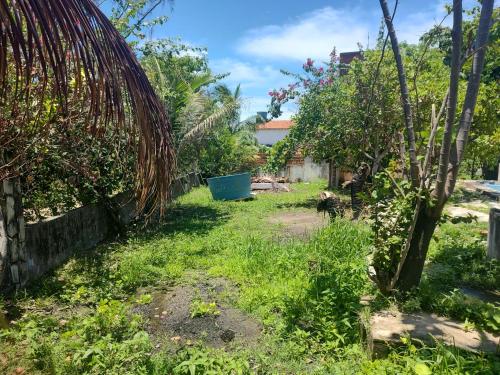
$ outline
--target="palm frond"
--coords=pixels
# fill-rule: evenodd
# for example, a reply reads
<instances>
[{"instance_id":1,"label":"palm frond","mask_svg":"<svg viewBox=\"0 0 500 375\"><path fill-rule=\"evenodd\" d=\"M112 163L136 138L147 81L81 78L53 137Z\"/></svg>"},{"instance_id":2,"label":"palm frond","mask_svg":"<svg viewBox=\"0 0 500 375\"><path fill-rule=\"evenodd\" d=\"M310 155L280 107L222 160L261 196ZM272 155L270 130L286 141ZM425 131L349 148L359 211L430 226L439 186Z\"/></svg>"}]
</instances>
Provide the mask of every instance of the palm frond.
<instances>
[{"instance_id":1,"label":"palm frond","mask_svg":"<svg viewBox=\"0 0 500 375\"><path fill-rule=\"evenodd\" d=\"M239 107L238 101L227 101L221 106L215 110L207 117L202 119L204 111L203 109L204 103L207 99L201 95L196 95L192 100L189 106L190 111L194 120L201 120L201 121L194 123L190 129L182 138L179 144L179 151L189 143L212 130L220 124L224 120L230 118Z\"/></svg>"},{"instance_id":2,"label":"palm frond","mask_svg":"<svg viewBox=\"0 0 500 375\"><path fill-rule=\"evenodd\" d=\"M7 95L13 95L20 100L30 100L30 88L34 82L42 85L44 95L58 98L62 112L66 108L70 91L85 92L89 99L87 107L81 109L94 123L89 131L96 135L104 133L95 130L99 127L112 126L129 135L137 149L137 184L138 210L151 212L158 207L163 214L164 205L169 198L171 182L174 176L175 158L171 136L171 125L163 105L158 99L144 72L140 66L133 52L112 24L91 0L0 0L0 98L3 102ZM129 112L133 121L127 121Z\"/></svg>"}]
</instances>

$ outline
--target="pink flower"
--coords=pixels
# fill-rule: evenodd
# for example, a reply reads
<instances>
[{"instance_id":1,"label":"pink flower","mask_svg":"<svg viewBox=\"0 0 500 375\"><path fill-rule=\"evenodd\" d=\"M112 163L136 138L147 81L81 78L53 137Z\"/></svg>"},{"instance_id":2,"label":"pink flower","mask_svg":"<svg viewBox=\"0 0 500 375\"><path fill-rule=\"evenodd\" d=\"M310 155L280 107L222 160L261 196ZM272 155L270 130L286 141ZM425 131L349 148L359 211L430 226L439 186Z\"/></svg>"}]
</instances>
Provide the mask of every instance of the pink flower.
<instances>
[{"instance_id":1,"label":"pink flower","mask_svg":"<svg viewBox=\"0 0 500 375\"><path fill-rule=\"evenodd\" d=\"M313 66L314 62L311 58L308 58L306 62L306 65L309 67Z\"/></svg>"},{"instance_id":2,"label":"pink flower","mask_svg":"<svg viewBox=\"0 0 500 375\"><path fill-rule=\"evenodd\" d=\"M323 73L324 70L323 67L320 67L318 70L319 73Z\"/></svg>"}]
</instances>

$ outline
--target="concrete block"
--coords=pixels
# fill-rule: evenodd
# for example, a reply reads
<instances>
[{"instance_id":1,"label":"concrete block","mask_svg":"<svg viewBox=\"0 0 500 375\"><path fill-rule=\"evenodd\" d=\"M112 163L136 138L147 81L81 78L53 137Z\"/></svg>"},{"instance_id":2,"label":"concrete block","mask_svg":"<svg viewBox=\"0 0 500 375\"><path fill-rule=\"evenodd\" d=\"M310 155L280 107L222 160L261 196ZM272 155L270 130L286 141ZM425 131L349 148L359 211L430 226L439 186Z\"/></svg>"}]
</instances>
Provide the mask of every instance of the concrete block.
<instances>
[{"instance_id":1,"label":"concrete block","mask_svg":"<svg viewBox=\"0 0 500 375\"><path fill-rule=\"evenodd\" d=\"M14 284L19 284L20 282L19 268L17 264L13 264L10 266L11 274L11 279Z\"/></svg>"},{"instance_id":2,"label":"concrete block","mask_svg":"<svg viewBox=\"0 0 500 375\"><path fill-rule=\"evenodd\" d=\"M26 228L25 221L23 217L19 217L18 220L18 224L19 232L18 236L19 242L20 242L24 243L26 240Z\"/></svg>"},{"instance_id":3,"label":"concrete block","mask_svg":"<svg viewBox=\"0 0 500 375\"><path fill-rule=\"evenodd\" d=\"M500 208L490 208L489 220L488 243L488 252L487 254L489 258L494 259L500 260Z\"/></svg>"},{"instance_id":4,"label":"concrete block","mask_svg":"<svg viewBox=\"0 0 500 375\"><path fill-rule=\"evenodd\" d=\"M372 316L369 323L367 344L372 353L373 357L383 357L387 352L387 347L401 345L401 337L408 335L412 338L421 340L432 345L436 339L448 345L472 352L483 352L499 354L499 350L500 336L485 332L481 332L474 330L466 330L463 324L446 318L427 313L405 314L397 312L382 311Z\"/></svg>"},{"instance_id":5,"label":"concrete block","mask_svg":"<svg viewBox=\"0 0 500 375\"><path fill-rule=\"evenodd\" d=\"M3 180L3 191L5 195L13 195L14 189L14 185L11 180L7 179L4 179L6 180Z\"/></svg>"},{"instance_id":6,"label":"concrete block","mask_svg":"<svg viewBox=\"0 0 500 375\"><path fill-rule=\"evenodd\" d=\"M9 223L15 220L16 216L15 207L15 201L13 196L8 195L5 200L6 204L5 210L6 210L5 214L6 218L6 222Z\"/></svg>"},{"instance_id":7,"label":"concrete block","mask_svg":"<svg viewBox=\"0 0 500 375\"><path fill-rule=\"evenodd\" d=\"M17 262L19 258L19 254L18 239L16 238L8 238L8 247L10 251L10 256L12 264L13 263Z\"/></svg>"},{"instance_id":8,"label":"concrete block","mask_svg":"<svg viewBox=\"0 0 500 375\"><path fill-rule=\"evenodd\" d=\"M17 237L18 231L18 226L16 221L14 220L13 220L9 222L6 229L7 233L8 236L12 238Z\"/></svg>"}]
</instances>

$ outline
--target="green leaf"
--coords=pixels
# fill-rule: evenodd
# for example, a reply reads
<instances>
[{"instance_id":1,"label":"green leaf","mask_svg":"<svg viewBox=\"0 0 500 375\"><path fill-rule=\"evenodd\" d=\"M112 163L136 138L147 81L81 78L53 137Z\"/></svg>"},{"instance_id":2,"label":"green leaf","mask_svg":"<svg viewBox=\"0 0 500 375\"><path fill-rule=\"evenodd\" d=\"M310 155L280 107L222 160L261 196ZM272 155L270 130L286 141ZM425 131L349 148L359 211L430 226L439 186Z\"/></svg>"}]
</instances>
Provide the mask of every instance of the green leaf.
<instances>
[{"instance_id":1,"label":"green leaf","mask_svg":"<svg viewBox=\"0 0 500 375\"><path fill-rule=\"evenodd\" d=\"M422 363L417 363L414 368L415 373L418 375L432 375L432 372L426 364Z\"/></svg>"}]
</instances>

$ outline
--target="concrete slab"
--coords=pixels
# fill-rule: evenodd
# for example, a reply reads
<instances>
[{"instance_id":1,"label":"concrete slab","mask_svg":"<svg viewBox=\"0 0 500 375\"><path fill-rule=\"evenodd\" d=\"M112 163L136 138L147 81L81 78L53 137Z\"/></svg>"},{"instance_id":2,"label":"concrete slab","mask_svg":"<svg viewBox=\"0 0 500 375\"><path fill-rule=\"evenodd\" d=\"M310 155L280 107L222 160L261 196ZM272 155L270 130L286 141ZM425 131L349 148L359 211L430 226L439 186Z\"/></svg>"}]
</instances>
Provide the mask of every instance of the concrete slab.
<instances>
[{"instance_id":1,"label":"concrete slab","mask_svg":"<svg viewBox=\"0 0 500 375\"><path fill-rule=\"evenodd\" d=\"M446 208L446 212L453 217L466 217L470 215L477 217L478 222L488 222L489 220L489 215L485 213L466 208L457 206L451 206Z\"/></svg>"},{"instance_id":2,"label":"concrete slab","mask_svg":"<svg viewBox=\"0 0 500 375\"><path fill-rule=\"evenodd\" d=\"M500 336L485 332L481 332L474 330L464 330L464 324L428 313L408 314L384 311L371 316L368 338L369 347L376 349L377 345L381 343L388 344L400 344L402 336L409 335L413 338L419 339L428 343L434 343L433 337L449 345L472 352L483 352L500 354Z\"/></svg>"}]
</instances>

